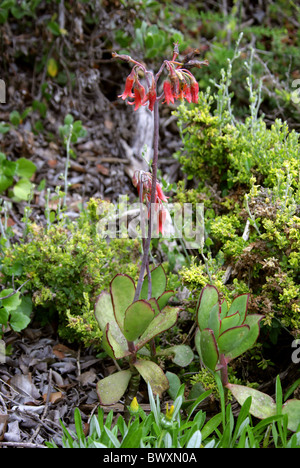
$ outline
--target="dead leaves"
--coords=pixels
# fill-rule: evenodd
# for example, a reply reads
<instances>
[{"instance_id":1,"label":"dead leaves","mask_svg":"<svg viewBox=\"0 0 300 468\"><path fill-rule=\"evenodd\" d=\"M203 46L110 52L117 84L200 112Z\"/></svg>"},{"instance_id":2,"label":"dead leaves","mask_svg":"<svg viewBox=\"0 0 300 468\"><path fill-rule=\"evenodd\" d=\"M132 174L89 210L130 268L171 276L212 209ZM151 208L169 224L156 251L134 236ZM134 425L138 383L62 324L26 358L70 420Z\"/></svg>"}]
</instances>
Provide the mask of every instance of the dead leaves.
<instances>
[{"instance_id":1,"label":"dead leaves","mask_svg":"<svg viewBox=\"0 0 300 468\"><path fill-rule=\"evenodd\" d=\"M42 446L45 442L53 439L59 447L61 443L62 431L59 420L63 420L67 425L72 422L74 407L79 407L83 412L85 408L96 408L98 404L98 398L95 390L96 382L103 374L103 363L93 355L82 355L77 351L55 340L50 329L46 337L44 330L27 329L23 335L13 341L13 352L0 367L0 445L19 446Z\"/></svg>"}]
</instances>

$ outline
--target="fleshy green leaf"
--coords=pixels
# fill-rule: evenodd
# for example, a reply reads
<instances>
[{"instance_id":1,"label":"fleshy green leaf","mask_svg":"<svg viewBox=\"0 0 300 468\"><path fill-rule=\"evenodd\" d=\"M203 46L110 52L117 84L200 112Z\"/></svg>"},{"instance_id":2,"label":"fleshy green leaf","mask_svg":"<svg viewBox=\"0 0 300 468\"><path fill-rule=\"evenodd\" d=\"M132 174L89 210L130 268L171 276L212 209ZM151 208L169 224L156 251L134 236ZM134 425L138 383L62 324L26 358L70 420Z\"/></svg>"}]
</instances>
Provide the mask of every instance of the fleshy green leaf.
<instances>
[{"instance_id":1,"label":"fleshy green leaf","mask_svg":"<svg viewBox=\"0 0 300 468\"><path fill-rule=\"evenodd\" d=\"M167 304L169 300L173 295L174 297L174 291L165 291L157 300L160 310L162 310Z\"/></svg>"},{"instance_id":2,"label":"fleshy green leaf","mask_svg":"<svg viewBox=\"0 0 300 468\"><path fill-rule=\"evenodd\" d=\"M111 282L110 287L110 291L112 300L113 308L116 320L121 330L123 330L124 322L124 318L125 312L129 306L129 305L133 303L135 292L135 285L133 280L128 275L122 274L117 274Z\"/></svg>"},{"instance_id":3,"label":"fleshy green leaf","mask_svg":"<svg viewBox=\"0 0 300 468\"><path fill-rule=\"evenodd\" d=\"M210 312L208 320L208 327L206 328L212 329L214 333L216 339L218 339L218 335L219 337L221 323L220 318L220 314L221 308L219 303L217 302L213 307Z\"/></svg>"},{"instance_id":4,"label":"fleshy green leaf","mask_svg":"<svg viewBox=\"0 0 300 468\"><path fill-rule=\"evenodd\" d=\"M139 350L142 347L153 338L157 335L169 329L176 323L179 310L178 308L167 306L161 311L161 313L154 318L140 338L136 346Z\"/></svg>"},{"instance_id":5,"label":"fleshy green leaf","mask_svg":"<svg viewBox=\"0 0 300 468\"><path fill-rule=\"evenodd\" d=\"M208 321L210 314L211 310L215 304L219 301L219 295L218 291L216 287L212 285L206 285L202 290L199 299L197 309L197 316L198 324L201 331L208 327Z\"/></svg>"},{"instance_id":6,"label":"fleshy green leaf","mask_svg":"<svg viewBox=\"0 0 300 468\"><path fill-rule=\"evenodd\" d=\"M106 340L106 341L110 349L112 350L113 354L113 358L117 359L121 359L126 356L127 356L131 353L129 352L127 342L123 334L119 328L112 330L111 324L107 323L105 332Z\"/></svg>"},{"instance_id":7,"label":"fleshy green leaf","mask_svg":"<svg viewBox=\"0 0 300 468\"><path fill-rule=\"evenodd\" d=\"M102 344L103 347L110 357L115 358L120 355L123 357L127 352L127 342L121 330L116 321L111 300L111 296L108 292L104 291L98 296L95 306L95 316L99 326L103 333Z\"/></svg>"},{"instance_id":8,"label":"fleshy green leaf","mask_svg":"<svg viewBox=\"0 0 300 468\"><path fill-rule=\"evenodd\" d=\"M234 313L238 312L240 316L240 320L239 325L241 325L244 321L246 317L249 299L249 294L243 294L234 298L232 302L228 312L228 316L231 315L236 314Z\"/></svg>"},{"instance_id":9,"label":"fleshy green leaf","mask_svg":"<svg viewBox=\"0 0 300 468\"><path fill-rule=\"evenodd\" d=\"M147 361L143 360L144 361L137 361L134 365L146 383L149 383L154 394L161 396L164 391L168 390L169 386L169 382L166 376L162 370L158 365L151 361Z\"/></svg>"},{"instance_id":10,"label":"fleshy green leaf","mask_svg":"<svg viewBox=\"0 0 300 468\"><path fill-rule=\"evenodd\" d=\"M135 341L146 329L155 316L155 312L151 307L149 303L143 300L139 300L131 304L130 304L125 313L124 324L124 329L123 333L127 340L131 341Z\"/></svg>"},{"instance_id":11,"label":"fleshy green leaf","mask_svg":"<svg viewBox=\"0 0 300 468\"><path fill-rule=\"evenodd\" d=\"M151 306L154 311L155 315L155 316L159 314L161 312L161 308L159 307L158 302L155 298L152 298L147 301Z\"/></svg>"},{"instance_id":12,"label":"fleshy green leaf","mask_svg":"<svg viewBox=\"0 0 300 468\"><path fill-rule=\"evenodd\" d=\"M227 316L228 312L228 305L225 299L221 302L221 305L220 303L221 309L220 316L221 320Z\"/></svg>"},{"instance_id":13,"label":"fleshy green leaf","mask_svg":"<svg viewBox=\"0 0 300 468\"><path fill-rule=\"evenodd\" d=\"M250 328L248 325L243 325L235 327L228 329L220 335L218 340L219 352L223 353L227 356L233 349L239 346L246 337L249 332Z\"/></svg>"},{"instance_id":14,"label":"fleshy green leaf","mask_svg":"<svg viewBox=\"0 0 300 468\"><path fill-rule=\"evenodd\" d=\"M159 355L167 356L171 356L174 363L182 367L184 367L190 364L194 357L194 354L192 350L189 346L185 345L175 345L156 353Z\"/></svg>"},{"instance_id":15,"label":"fleshy green leaf","mask_svg":"<svg viewBox=\"0 0 300 468\"><path fill-rule=\"evenodd\" d=\"M165 272L161 264L151 271L151 280L152 292L151 297L158 299L165 291L167 283L167 280ZM140 298L141 299L147 299L148 297L148 275L146 275L144 279L141 291Z\"/></svg>"},{"instance_id":16,"label":"fleshy green leaf","mask_svg":"<svg viewBox=\"0 0 300 468\"><path fill-rule=\"evenodd\" d=\"M165 374L169 382L169 386L168 393L173 400L175 400L177 395L177 393L181 385L180 379L179 378L177 374L167 371L166 374Z\"/></svg>"},{"instance_id":17,"label":"fleshy green leaf","mask_svg":"<svg viewBox=\"0 0 300 468\"><path fill-rule=\"evenodd\" d=\"M132 375L130 370L124 370L115 373L98 381L97 386L97 392L101 405L111 405L117 403L121 399L125 392L127 388Z\"/></svg>"},{"instance_id":18,"label":"fleshy green leaf","mask_svg":"<svg viewBox=\"0 0 300 468\"><path fill-rule=\"evenodd\" d=\"M115 320L112 303L110 294L106 291L103 291L98 297L95 304L95 309L94 311L95 317L101 330L104 331L107 323L111 323L111 321L117 322Z\"/></svg>"},{"instance_id":19,"label":"fleshy green leaf","mask_svg":"<svg viewBox=\"0 0 300 468\"><path fill-rule=\"evenodd\" d=\"M219 359L219 352L218 347L213 331L210 329L205 329L201 331L200 337L200 341L201 357L205 366L214 371Z\"/></svg>"},{"instance_id":20,"label":"fleshy green leaf","mask_svg":"<svg viewBox=\"0 0 300 468\"><path fill-rule=\"evenodd\" d=\"M199 328L198 327L195 334L195 338L194 340L196 349L198 353L201 360L203 361L201 353L201 348L200 344L201 332Z\"/></svg>"},{"instance_id":21,"label":"fleshy green leaf","mask_svg":"<svg viewBox=\"0 0 300 468\"><path fill-rule=\"evenodd\" d=\"M259 323L263 316L258 314L251 314L246 317L244 324L250 327L249 331L247 335L239 344L235 343L231 350L226 354L226 358L231 360L242 354L252 347L255 343L259 335L260 329Z\"/></svg>"},{"instance_id":22,"label":"fleshy green leaf","mask_svg":"<svg viewBox=\"0 0 300 468\"><path fill-rule=\"evenodd\" d=\"M222 319L221 324L220 330L220 334L229 329L237 326L240 325L240 316L238 312L235 313L231 315L229 315Z\"/></svg>"}]
</instances>

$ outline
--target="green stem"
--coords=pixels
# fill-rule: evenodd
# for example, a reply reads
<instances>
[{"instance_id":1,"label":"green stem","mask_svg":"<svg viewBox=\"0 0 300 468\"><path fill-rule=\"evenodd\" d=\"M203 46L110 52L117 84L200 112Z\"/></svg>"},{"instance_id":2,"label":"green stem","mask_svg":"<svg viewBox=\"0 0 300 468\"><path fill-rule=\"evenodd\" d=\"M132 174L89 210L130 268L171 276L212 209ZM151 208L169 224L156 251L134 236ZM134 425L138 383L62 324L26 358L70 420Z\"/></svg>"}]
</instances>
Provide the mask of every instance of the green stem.
<instances>
[{"instance_id":1,"label":"green stem","mask_svg":"<svg viewBox=\"0 0 300 468\"><path fill-rule=\"evenodd\" d=\"M157 448L160 448L163 438L167 432L164 428L161 432L158 442Z\"/></svg>"},{"instance_id":2,"label":"green stem","mask_svg":"<svg viewBox=\"0 0 300 468\"><path fill-rule=\"evenodd\" d=\"M63 206L66 207L66 203L68 187L68 172L70 156L70 145L73 127L74 126L70 125L69 133L68 137L66 141L66 162L65 166L64 183L64 195Z\"/></svg>"}]
</instances>

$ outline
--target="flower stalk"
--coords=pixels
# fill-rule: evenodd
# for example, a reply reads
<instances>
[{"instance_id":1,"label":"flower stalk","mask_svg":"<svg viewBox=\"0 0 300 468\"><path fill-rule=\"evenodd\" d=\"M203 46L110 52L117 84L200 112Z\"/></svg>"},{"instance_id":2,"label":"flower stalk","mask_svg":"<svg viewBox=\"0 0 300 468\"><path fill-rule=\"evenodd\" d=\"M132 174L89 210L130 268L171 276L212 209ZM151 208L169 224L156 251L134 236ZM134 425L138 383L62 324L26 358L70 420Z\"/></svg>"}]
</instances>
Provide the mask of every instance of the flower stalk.
<instances>
[{"instance_id":1,"label":"flower stalk","mask_svg":"<svg viewBox=\"0 0 300 468\"><path fill-rule=\"evenodd\" d=\"M178 61L179 51L178 43L174 43L172 60L166 60L165 59L155 77L152 72L148 71L145 66L128 55L120 55L114 52L113 57L134 65L126 80L124 92L119 96L129 104L134 106L134 111L138 110L141 106L148 106L149 111L153 111L154 127L152 173L143 179L140 174L135 174L133 180L133 184L138 188L141 203L145 197L148 203L148 234L146 239L143 238L143 252L140 273L135 294L134 301L139 299L146 269L150 279L149 262L149 251L150 247L155 206L158 205L158 226L159 232L163 233L163 225L165 221L166 213L161 202L167 201L157 180L158 149L159 143L159 102L173 103L178 99L194 103L198 103L199 86L194 76L188 68L195 67L200 68L204 65L208 65L208 61L199 61L194 59L195 53L190 56L185 57L182 63ZM164 71L168 74L167 78L163 81L163 92L159 97L157 92L159 79ZM147 92L139 80L138 73L139 70L143 72L147 86ZM151 281L149 281L149 299L151 296Z\"/></svg>"}]
</instances>

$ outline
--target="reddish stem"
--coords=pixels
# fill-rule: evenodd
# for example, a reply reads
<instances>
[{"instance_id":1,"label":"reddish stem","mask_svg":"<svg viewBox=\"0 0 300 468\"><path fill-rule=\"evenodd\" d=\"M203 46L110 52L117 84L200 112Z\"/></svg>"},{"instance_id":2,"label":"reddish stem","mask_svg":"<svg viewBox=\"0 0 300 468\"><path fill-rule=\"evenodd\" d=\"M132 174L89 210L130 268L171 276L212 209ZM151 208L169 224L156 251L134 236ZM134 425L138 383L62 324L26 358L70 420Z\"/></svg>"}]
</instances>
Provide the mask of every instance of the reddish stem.
<instances>
[{"instance_id":1,"label":"reddish stem","mask_svg":"<svg viewBox=\"0 0 300 468\"><path fill-rule=\"evenodd\" d=\"M227 364L226 359L224 354L222 354L220 355L221 373L221 380L224 388L228 383L228 377Z\"/></svg>"},{"instance_id":2,"label":"reddish stem","mask_svg":"<svg viewBox=\"0 0 300 468\"><path fill-rule=\"evenodd\" d=\"M154 140L152 170L152 177L151 198L150 211L148 231L148 235L146 241L145 239L141 268L136 290L134 300L135 301L139 299L140 294L144 278L145 271L147 267L147 262L148 262L152 231L152 216L154 208L157 177L158 146L159 136L159 105L157 99L154 105Z\"/></svg>"}]
</instances>

